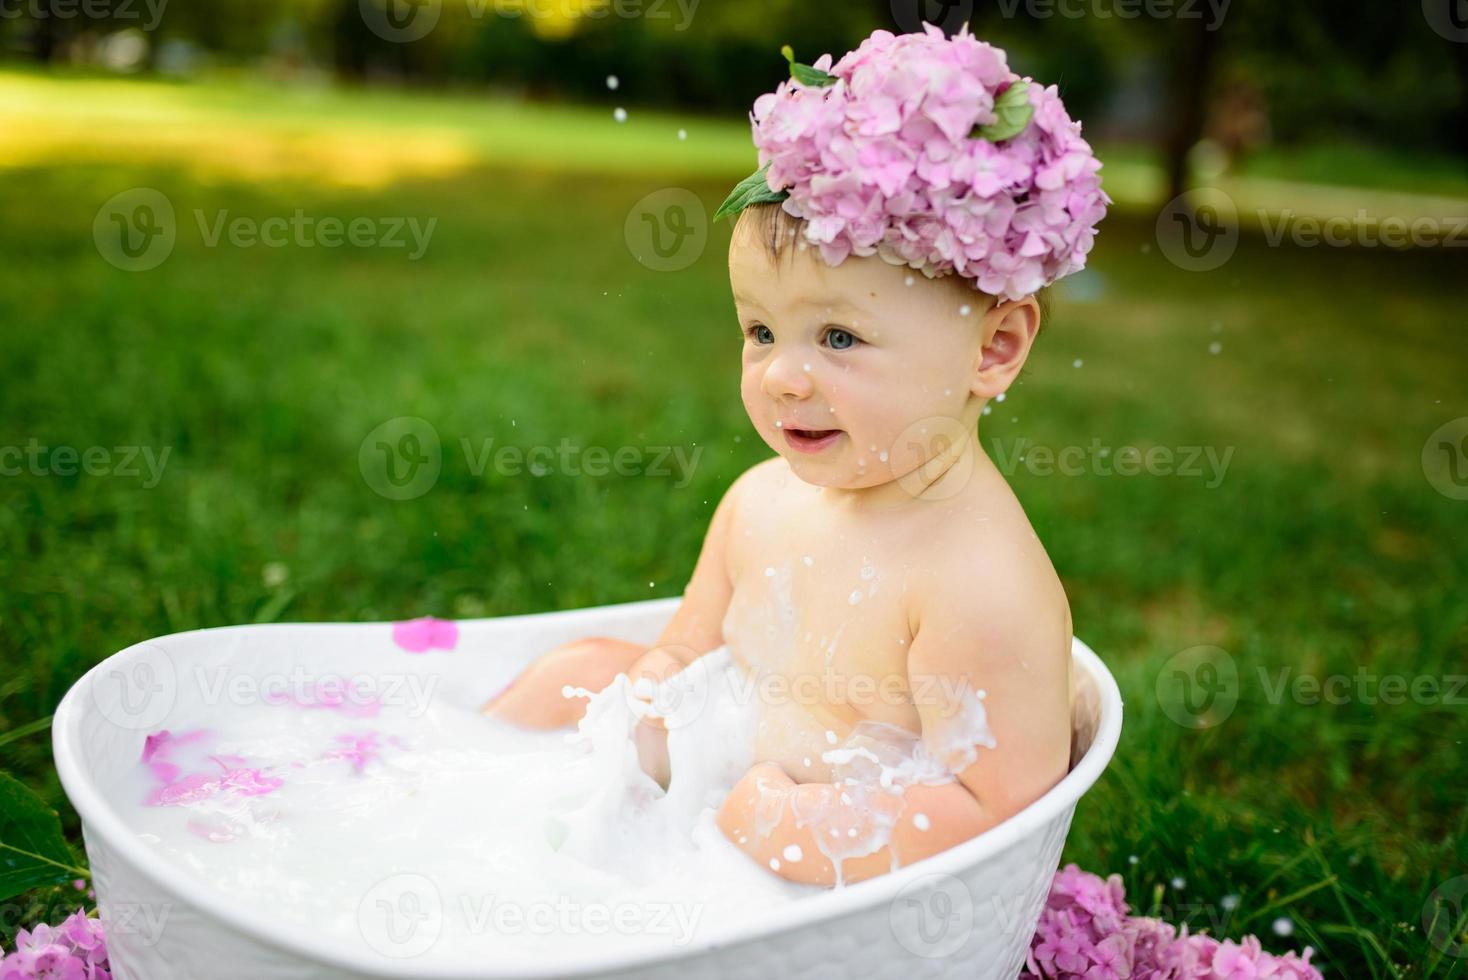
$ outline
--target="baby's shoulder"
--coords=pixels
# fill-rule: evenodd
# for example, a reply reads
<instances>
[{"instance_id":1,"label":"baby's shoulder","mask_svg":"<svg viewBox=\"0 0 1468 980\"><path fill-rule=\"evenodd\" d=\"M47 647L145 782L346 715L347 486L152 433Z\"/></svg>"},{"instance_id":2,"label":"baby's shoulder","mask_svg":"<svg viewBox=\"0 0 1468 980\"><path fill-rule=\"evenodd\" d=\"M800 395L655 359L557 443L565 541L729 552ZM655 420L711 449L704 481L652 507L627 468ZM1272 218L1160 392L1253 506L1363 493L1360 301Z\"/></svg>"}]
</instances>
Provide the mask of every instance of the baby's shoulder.
<instances>
[{"instance_id":1,"label":"baby's shoulder","mask_svg":"<svg viewBox=\"0 0 1468 980\"><path fill-rule=\"evenodd\" d=\"M1016 500L1005 494L971 508L956 508L942 521L941 532L924 535L924 560L915 564L921 579L916 599L966 609L971 617L983 619L1027 620L1035 625L1046 621L1059 629L1070 629L1070 612L1063 584L1042 542Z\"/></svg>"}]
</instances>

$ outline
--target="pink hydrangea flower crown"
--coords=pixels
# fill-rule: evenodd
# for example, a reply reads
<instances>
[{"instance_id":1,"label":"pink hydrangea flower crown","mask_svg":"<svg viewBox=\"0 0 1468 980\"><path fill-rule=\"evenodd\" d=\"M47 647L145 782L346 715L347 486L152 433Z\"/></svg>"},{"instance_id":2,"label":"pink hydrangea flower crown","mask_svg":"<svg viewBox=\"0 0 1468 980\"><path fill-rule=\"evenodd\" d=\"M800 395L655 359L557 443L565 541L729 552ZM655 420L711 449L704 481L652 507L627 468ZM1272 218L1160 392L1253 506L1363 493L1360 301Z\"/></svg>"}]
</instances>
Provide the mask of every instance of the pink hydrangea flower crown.
<instances>
[{"instance_id":1,"label":"pink hydrangea flower crown","mask_svg":"<svg viewBox=\"0 0 1468 980\"><path fill-rule=\"evenodd\" d=\"M950 39L935 25L925 24L923 33L897 35L879 29L833 66L829 53L810 65L797 64L788 46L784 49L793 76L756 101L750 117L761 168L738 186L714 216L735 215L753 204L780 202L788 214L805 220L805 238L834 267L851 255L878 255L891 264L915 267L931 279L954 272L987 294L1018 300L1082 268L1111 199L1100 187L1100 163L1066 111L1055 86L1045 88L1010 71L1004 51L975 38L965 27Z\"/></svg>"}]
</instances>

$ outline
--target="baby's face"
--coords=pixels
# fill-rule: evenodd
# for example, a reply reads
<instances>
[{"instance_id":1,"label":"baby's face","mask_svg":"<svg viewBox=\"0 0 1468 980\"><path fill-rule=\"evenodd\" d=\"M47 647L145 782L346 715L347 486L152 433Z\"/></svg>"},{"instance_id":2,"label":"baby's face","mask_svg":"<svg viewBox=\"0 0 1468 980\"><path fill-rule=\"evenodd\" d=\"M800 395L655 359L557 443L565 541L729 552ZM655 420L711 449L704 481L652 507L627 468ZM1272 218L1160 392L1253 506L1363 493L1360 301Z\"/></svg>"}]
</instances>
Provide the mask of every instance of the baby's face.
<instances>
[{"instance_id":1,"label":"baby's face","mask_svg":"<svg viewBox=\"0 0 1468 980\"><path fill-rule=\"evenodd\" d=\"M789 462L793 472L808 484L848 489L871 488L904 477L933 456L940 432L973 431L980 403L970 388L982 356L980 325L993 300L974 290L970 297L949 282L930 281L919 272L872 257L851 256L836 268L826 264L813 246L801 251L793 242L777 262L745 221L736 226L730 252L731 286L744 339L741 393L748 415L766 443Z\"/></svg>"}]
</instances>

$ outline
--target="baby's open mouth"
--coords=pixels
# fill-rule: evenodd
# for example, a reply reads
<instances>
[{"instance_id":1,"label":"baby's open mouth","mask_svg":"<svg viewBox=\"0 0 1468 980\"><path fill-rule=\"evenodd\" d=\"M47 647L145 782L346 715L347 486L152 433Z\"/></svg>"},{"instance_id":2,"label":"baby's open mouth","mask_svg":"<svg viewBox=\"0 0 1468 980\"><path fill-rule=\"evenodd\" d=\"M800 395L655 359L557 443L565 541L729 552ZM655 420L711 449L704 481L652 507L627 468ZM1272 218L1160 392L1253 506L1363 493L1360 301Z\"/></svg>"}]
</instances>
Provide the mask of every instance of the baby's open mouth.
<instances>
[{"instance_id":1,"label":"baby's open mouth","mask_svg":"<svg viewBox=\"0 0 1468 980\"><path fill-rule=\"evenodd\" d=\"M843 430L835 429L818 430L784 427L783 431L787 442L792 448L805 453L816 453L825 449L835 442Z\"/></svg>"}]
</instances>

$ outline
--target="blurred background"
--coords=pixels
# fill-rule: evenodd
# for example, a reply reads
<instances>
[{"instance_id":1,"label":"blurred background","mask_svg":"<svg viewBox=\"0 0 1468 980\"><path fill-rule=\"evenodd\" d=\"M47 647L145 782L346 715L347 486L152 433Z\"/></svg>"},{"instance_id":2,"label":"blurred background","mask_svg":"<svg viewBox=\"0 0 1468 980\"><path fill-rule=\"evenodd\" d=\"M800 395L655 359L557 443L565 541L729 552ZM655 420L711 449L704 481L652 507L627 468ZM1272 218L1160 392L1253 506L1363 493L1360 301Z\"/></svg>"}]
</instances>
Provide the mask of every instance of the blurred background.
<instances>
[{"instance_id":1,"label":"blurred background","mask_svg":"<svg viewBox=\"0 0 1468 980\"><path fill-rule=\"evenodd\" d=\"M78 855L79 830L52 770L47 725L58 700L85 669L123 646L169 632L239 623L498 616L679 594L715 504L736 474L767 455L737 399L738 333L724 265L730 226L708 216L756 163L746 113L788 73L782 43L804 62L850 50L872 31L960 26L1008 50L1013 68L1059 89L1097 151L1114 204L1086 272L1065 281L1022 381L982 421L980 441L1010 477L1066 585L1077 631L1119 674L1129 715L1116 762L1078 811L1066 859L1123 877L1134 908L1219 935L1260 934L1273 949L1313 945L1327 976L1371 979L1468 976L1468 684L1468 321L1468 4L1461 0L995 0L818 4L764 0L0 0L0 765L54 806ZM68 887L31 891L4 904L0 938L77 900Z\"/></svg>"}]
</instances>

